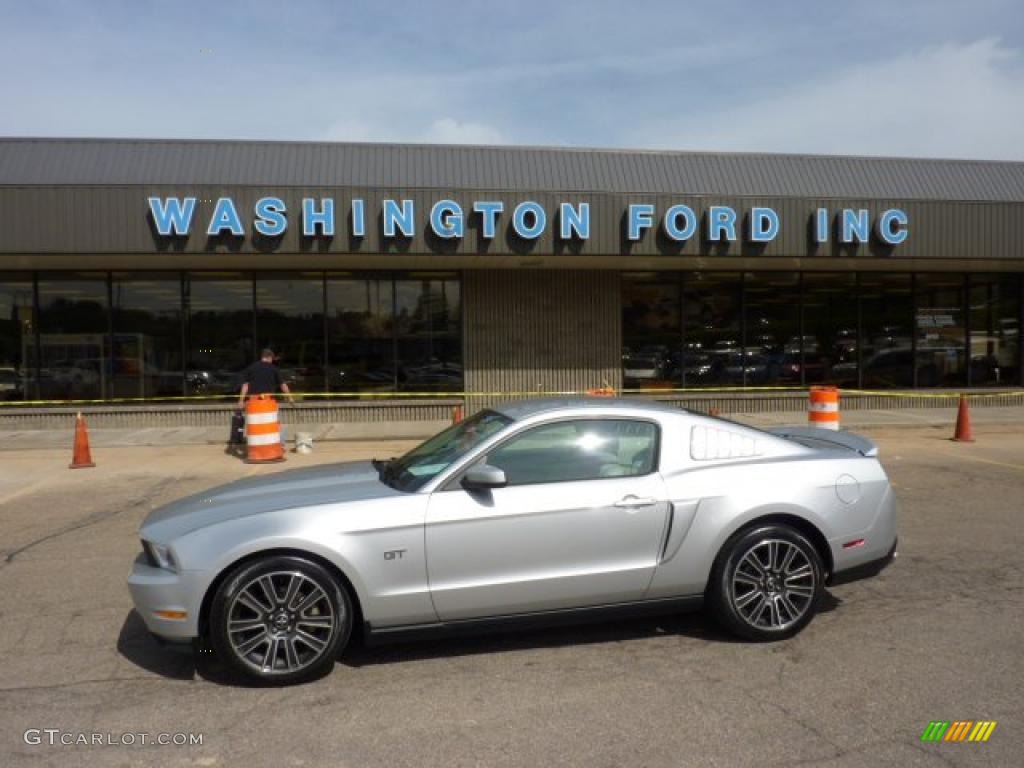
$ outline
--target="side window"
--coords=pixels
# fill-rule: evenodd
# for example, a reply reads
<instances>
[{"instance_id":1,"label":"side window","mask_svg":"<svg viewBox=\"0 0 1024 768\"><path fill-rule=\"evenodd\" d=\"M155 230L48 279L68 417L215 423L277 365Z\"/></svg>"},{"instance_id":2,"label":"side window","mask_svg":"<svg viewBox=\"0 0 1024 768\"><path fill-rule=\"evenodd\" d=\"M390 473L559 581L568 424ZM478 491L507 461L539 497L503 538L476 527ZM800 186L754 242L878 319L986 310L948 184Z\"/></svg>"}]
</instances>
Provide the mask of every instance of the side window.
<instances>
[{"instance_id":1,"label":"side window","mask_svg":"<svg viewBox=\"0 0 1024 768\"><path fill-rule=\"evenodd\" d=\"M488 454L486 462L505 471L509 486L646 475L655 468L658 430L655 425L645 421L593 419L559 422L535 427L508 441Z\"/></svg>"}]
</instances>

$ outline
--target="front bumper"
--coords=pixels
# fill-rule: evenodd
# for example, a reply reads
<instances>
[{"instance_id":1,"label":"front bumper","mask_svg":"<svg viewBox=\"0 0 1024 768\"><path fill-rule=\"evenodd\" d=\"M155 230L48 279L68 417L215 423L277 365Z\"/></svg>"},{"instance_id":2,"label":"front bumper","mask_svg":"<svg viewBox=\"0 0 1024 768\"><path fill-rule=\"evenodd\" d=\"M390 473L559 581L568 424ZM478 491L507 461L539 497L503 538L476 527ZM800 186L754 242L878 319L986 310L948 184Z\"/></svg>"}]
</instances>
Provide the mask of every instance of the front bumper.
<instances>
[{"instance_id":1,"label":"front bumper","mask_svg":"<svg viewBox=\"0 0 1024 768\"><path fill-rule=\"evenodd\" d=\"M140 553L134 561L128 580L128 586L135 608L150 632L162 638L172 641L188 640L198 636L199 613L206 586L206 577L203 571L189 571L175 572L150 565L144 554ZM158 611L184 612L186 617L179 619L167 618L157 615Z\"/></svg>"}]
</instances>

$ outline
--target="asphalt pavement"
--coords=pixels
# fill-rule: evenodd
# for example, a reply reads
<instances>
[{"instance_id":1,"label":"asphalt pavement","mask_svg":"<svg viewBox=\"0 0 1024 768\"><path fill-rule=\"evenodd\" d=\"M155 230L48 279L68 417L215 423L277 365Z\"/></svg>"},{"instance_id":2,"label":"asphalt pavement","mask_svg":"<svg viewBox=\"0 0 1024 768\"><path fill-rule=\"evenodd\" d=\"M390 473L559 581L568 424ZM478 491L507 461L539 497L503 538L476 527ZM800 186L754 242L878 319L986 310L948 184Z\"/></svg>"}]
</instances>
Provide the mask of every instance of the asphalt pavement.
<instances>
[{"instance_id":1,"label":"asphalt pavement","mask_svg":"<svg viewBox=\"0 0 1024 768\"><path fill-rule=\"evenodd\" d=\"M213 446L110 446L95 450L96 469L68 470L69 447L5 451L0 457L0 766L551 766L1018 766L1024 749L1024 597L1024 428L1016 424L980 423L973 444L951 443L947 425L919 428L864 428L878 443L900 501L900 557L874 580L831 588L822 612L802 634L785 642L758 645L735 642L701 614L350 650L329 676L304 686L282 689L240 687L207 658L171 652L154 642L132 611L124 580L139 548L135 530L150 508L236 477L350 458L396 455L413 443L317 443L314 453L274 467L245 465ZM998 721L987 743L921 743L921 734L931 720L983 720ZM141 734L202 734L203 745L141 746ZM59 744L80 734L116 742L133 733L134 744Z\"/></svg>"}]
</instances>

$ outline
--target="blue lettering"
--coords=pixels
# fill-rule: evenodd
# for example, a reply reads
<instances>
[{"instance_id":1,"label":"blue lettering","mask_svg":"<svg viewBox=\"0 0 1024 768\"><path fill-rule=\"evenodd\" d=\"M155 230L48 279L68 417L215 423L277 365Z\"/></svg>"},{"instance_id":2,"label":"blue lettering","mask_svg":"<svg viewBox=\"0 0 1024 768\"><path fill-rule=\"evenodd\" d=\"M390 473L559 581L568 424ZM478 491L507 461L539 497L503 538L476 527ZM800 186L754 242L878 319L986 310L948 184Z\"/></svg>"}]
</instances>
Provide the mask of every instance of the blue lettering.
<instances>
[{"instance_id":1,"label":"blue lettering","mask_svg":"<svg viewBox=\"0 0 1024 768\"><path fill-rule=\"evenodd\" d=\"M282 235L287 227L287 221L283 214L286 209L284 202L280 199L275 197L265 197L258 200L254 209L256 217L254 227L258 233L267 237L276 237Z\"/></svg>"},{"instance_id":2,"label":"blue lettering","mask_svg":"<svg viewBox=\"0 0 1024 768\"><path fill-rule=\"evenodd\" d=\"M464 218L461 206L453 200L446 199L436 202L431 210L430 217L431 228L437 236L444 238L461 238L464 233Z\"/></svg>"},{"instance_id":3,"label":"blue lettering","mask_svg":"<svg viewBox=\"0 0 1024 768\"><path fill-rule=\"evenodd\" d=\"M390 199L383 199L383 228L385 237L395 237L397 227L405 237L413 237L415 229L414 224L414 217L415 209L413 200L403 199L400 208L397 201Z\"/></svg>"},{"instance_id":4,"label":"blue lettering","mask_svg":"<svg viewBox=\"0 0 1024 768\"><path fill-rule=\"evenodd\" d=\"M650 204L630 204L628 209L627 228L627 236L630 241L638 241L641 237L642 230L652 227L654 210L654 206Z\"/></svg>"},{"instance_id":5,"label":"blue lettering","mask_svg":"<svg viewBox=\"0 0 1024 768\"><path fill-rule=\"evenodd\" d=\"M352 225L351 234L355 237L365 237L365 207L364 200L356 198L351 201L351 207Z\"/></svg>"},{"instance_id":6,"label":"blue lettering","mask_svg":"<svg viewBox=\"0 0 1024 768\"><path fill-rule=\"evenodd\" d=\"M525 201L516 206L513 213L513 228L517 235L524 239L536 239L542 234L546 226L546 215L542 206L538 203L531 201ZM532 225L526 222L529 215L532 219Z\"/></svg>"},{"instance_id":7,"label":"blue lettering","mask_svg":"<svg viewBox=\"0 0 1024 768\"><path fill-rule=\"evenodd\" d=\"M696 232L698 224L696 214L688 205L679 204L671 207L666 211L663 221L663 227L666 235L671 239L677 241L684 241L690 239ZM684 220L683 225L679 224L680 217Z\"/></svg>"},{"instance_id":8,"label":"blue lettering","mask_svg":"<svg viewBox=\"0 0 1024 768\"><path fill-rule=\"evenodd\" d=\"M755 207L751 209L749 221L750 225L750 241L759 243L770 242L778 235L780 225L778 214L770 208Z\"/></svg>"},{"instance_id":9,"label":"blue lettering","mask_svg":"<svg viewBox=\"0 0 1024 768\"><path fill-rule=\"evenodd\" d=\"M481 214L482 222L482 236L486 239L490 239L494 237L496 232L496 219L498 214L504 211L504 206L502 202L494 201L476 201L473 206L474 212Z\"/></svg>"},{"instance_id":10,"label":"blue lettering","mask_svg":"<svg viewBox=\"0 0 1024 768\"><path fill-rule=\"evenodd\" d=\"M869 211L865 209L854 210L850 209L843 209L841 215L841 242L846 243L853 243L855 237L857 242L868 242L870 230L869 219Z\"/></svg>"},{"instance_id":11,"label":"blue lettering","mask_svg":"<svg viewBox=\"0 0 1024 768\"><path fill-rule=\"evenodd\" d=\"M302 228L303 235L307 237L316 237L318 225L321 230L321 234L326 237L333 237L335 232L334 200L330 198L322 198L320 202L322 206L320 210L316 209L316 198L302 198L302 217L303 221Z\"/></svg>"},{"instance_id":12,"label":"blue lettering","mask_svg":"<svg viewBox=\"0 0 1024 768\"><path fill-rule=\"evenodd\" d=\"M195 207L196 198L190 197L184 199L184 204L177 198L168 198L164 200L152 196L148 200L152 217L158 234L162 236L177 235L188 235Z\"/></svg>"},{"instance_id":13,"label":"blue lettering","mask_svg":"<svg viewBox=\"0 0 1024 768\"><path fill-rule=\"evenodd\" d=\"M736 240L736 214L733 208L726 206L713 206L709 208L708 219L708 239L712 241L720 241L724 233L726 240L731 242Z\"/></svg>"},{"instance_id":14,"label":"blue lettering","mask_svg":"<svg viewBox=\"0 0 1024 768\"><path fill-rule=\"evenodd\" d=\"M829 212L827 208L817 208L815 218L815 242L821 244L829 241Z\"/></svg>"},{"instance_id":15,"label":"blue lettering","mask_svg":"<svg viewBox=\"0 0 1024 768\"><path fill-rule=\"evenodd\" d=\"M561 239L571 239L574 235L584 240L589 239L590 225L590 214L589 203L580 203L577 210L571 204L563 202L560 206L559 218Z\"/></svg>"},{"instance_id":16,"label":"blue lettering","mask_svg":"<svg viewBox=\"0 0 1024 768\"><path fill-rule=\"evenodd\" d=\"M887 244L896 245L903 243L908 235L907 227L909 222L907 214L903 210L897 209L889 209L884 212L879 219L878 226L878 233L881 239Z\"/></svg>"},{"instance_id":17,"label":"blue lettering","mask_svg":"<svg viewBox=\"0 0 1024 768\"><path fill-rule=\"evenodd\" d=\"M207 235L212 236L219 235L225 230L236 236L244 236L244 231L233 201L229 198L219 198L217 202L207 230Z\"/></svg>"}]
</instances>

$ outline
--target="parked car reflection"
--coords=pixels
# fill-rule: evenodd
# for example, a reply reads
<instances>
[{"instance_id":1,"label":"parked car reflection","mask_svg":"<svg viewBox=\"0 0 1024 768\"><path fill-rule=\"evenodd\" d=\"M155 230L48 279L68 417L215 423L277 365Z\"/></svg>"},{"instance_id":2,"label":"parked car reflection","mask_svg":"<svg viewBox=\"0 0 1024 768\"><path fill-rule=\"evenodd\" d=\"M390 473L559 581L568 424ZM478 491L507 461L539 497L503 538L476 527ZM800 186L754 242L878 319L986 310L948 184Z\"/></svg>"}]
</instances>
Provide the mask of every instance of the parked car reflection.
<instances>
[{"instance_id":1,"label":"parked car reflection","mask_svg":"<svg viewBox=\"0 0 1024 768\"><path fill-rule=\"evenodd\" d=\"M24 386L22 378L14 367L4 367L0 369L0 400L20 400L24 398Z\"/></svg>"}]
</instances>

